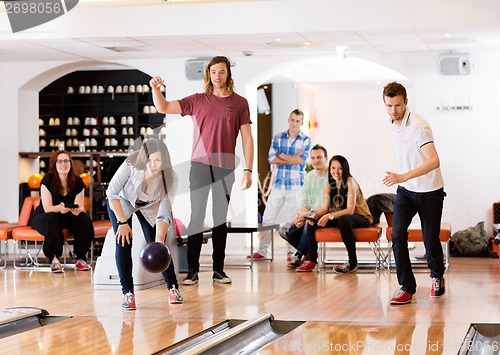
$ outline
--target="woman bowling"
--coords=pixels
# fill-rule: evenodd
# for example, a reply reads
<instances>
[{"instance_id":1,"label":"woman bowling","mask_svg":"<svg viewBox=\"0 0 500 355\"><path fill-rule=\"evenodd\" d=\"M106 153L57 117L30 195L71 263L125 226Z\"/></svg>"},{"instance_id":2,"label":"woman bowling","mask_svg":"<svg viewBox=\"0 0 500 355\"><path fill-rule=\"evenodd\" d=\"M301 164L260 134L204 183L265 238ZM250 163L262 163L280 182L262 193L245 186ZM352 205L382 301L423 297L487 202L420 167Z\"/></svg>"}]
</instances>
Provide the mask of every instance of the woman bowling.
<instances>
[{"instance_id":1,"label":"woman bowling","mask_svg":"<svg viewBox=\"0 0 500 355\"><path fill-rule=\"evenodd\" d=\"M115 257L123 295L122 310L136 310L132 272L132 216L135 212L140 224L147 243L156 242L166 243L168 232L173 222L171 207L177 178L172 168L171 162L167 147L161 140L151 139L143 142L139 151L134 152L124 161L110 181L107 191L109 217L112 222L116 240L116 246ZM173 261L162 274L169 290L169 304L181 304L183 300L178 288L178 284Z\"/></svg>"},{"instance_id":2,"label":"woman bowling","mask_svg":"<svg viewBox=\"0 0 500 355\"><path fill-rule=\"evenodd\" d=\"M59 259L62 255L64 242L63 228L68 228L74 238L74 250L76 257L76 270L81 271L86 271L90 269L86 261L86 255L94 238L94 231L91 219L84 209L85 184L79 176L75 174L72 161L69 153L63 150L54 151L50 159L48 171L42 180L40 189L41 203L35 210L31 222L31 226L44 236L43 252L51 262L51 272L62 274L63 270Z\"/></svg>"}]
</instances>

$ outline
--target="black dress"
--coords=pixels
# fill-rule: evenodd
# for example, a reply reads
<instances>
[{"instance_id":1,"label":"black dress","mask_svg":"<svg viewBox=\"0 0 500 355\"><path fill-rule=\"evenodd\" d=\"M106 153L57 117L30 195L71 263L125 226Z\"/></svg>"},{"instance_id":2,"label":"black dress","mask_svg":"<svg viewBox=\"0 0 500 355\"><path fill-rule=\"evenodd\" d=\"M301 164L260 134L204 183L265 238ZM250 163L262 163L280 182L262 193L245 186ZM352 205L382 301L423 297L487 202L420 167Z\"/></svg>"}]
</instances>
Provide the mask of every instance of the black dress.
<instances>
[{"instance_id":1,"label":"black dress","mask_svg":"<svg viewBox=\"0 0 500 355\"><path fill-rule=\"evenodd\" d=\"M86 260L86 255L89 250L94 237L94 231L91 219L87 213L83 212L77 215L70 212L64 214L52 212L46 213L43 208L43 204L41 202L34 212L31 220L30 225L45 237L43 251L46 257L51 261L55 257L60 258L63 252L64 238L62 230L65 228L69 229L74 238L74 251L77 259ZM76 197L85 187L83 180L78 176L74 188L65 195L61 195L58 191L52 191L51 184L52 176L48 174L42 180L41 184L45 186L50 192L52 196L52 204L57 205L62 202L67 203L74 203Z\"/></svg>"}]
</instances>

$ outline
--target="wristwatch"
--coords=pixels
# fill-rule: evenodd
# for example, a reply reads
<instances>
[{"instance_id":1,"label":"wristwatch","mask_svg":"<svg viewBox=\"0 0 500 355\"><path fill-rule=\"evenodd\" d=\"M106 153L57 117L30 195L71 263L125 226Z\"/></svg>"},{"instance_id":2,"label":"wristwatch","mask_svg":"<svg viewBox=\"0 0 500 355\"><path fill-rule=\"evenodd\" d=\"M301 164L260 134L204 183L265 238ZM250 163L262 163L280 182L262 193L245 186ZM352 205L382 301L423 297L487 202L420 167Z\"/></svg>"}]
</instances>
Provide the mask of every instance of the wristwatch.
<instances>
[{"instance_id":1,"label":"wristwatch","mask_svg":"<svg viewBox=\"0 0 500 355\"><path fill-rule=\"evenodd\" d=\"M329 220L331 220L335 219L334 213L332 212L330 213L329 214Z\"/></svg>"}]
</instances>

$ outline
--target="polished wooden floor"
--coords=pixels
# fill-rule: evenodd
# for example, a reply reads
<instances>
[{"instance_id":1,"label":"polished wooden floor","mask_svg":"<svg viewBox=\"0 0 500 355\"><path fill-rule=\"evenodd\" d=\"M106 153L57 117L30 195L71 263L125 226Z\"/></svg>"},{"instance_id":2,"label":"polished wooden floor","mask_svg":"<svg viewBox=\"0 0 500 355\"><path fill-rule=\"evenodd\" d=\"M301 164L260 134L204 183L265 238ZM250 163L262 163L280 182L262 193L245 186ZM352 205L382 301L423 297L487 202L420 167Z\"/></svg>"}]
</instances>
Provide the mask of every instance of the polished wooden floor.
<instances>
[{"instance_id":1,"label":"polished wooden floor","mask_svg":"<svg viewBox=\"0 0 500 355\"><path fill-rule=\"evenodd\" d=\"M286 268L284 248L278 248L275 262L257 262L252 270L247 268L227 268L226 272L234 279L231 285L212 284L210 268L200 272L200 283L195 286L180 286L185 302L181 305L169 305L166 296L166 286L160 286L136 292L138 310L134 312L124 312L120 309L121 293L114 290L93 290L92 273L68 270L63 274L35 271L16 271L10 266L0 272L0 281L3 285L3 295L0 299L0 308L15 307L41 307L54 316L71 316L72 318L5 338L0 339L0 354L72 354L85 352L92 354L151 354L225 319L251 319L261 314L272 314L277 320L298 320L307 322L258 353L263 354L321 354L328 353L351 354L456 354L471 323L494 323L500 320L500 295L499 260L484 258L452 258L446 277L447 295L439 300L429 298L430 278L424 268L416 272L418 286L417 303L401 306L390 306L389 299L399 290L394 272L364 269L355 274L339 275L328 273L298 273Z\"/></svg>"}]
</instances>

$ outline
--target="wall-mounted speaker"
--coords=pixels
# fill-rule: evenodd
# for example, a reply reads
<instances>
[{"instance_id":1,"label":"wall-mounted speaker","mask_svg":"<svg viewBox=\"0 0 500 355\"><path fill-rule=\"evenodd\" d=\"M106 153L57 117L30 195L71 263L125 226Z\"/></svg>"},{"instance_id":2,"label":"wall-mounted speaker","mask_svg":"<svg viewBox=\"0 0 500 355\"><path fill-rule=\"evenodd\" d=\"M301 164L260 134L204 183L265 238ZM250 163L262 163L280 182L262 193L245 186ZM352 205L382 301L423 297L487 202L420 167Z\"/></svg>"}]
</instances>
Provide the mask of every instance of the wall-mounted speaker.
<instances>
[{"instance_id":1,"label":"wall-mounted speaker","mask_svg":"<svg viewBox=\"0 0 500 355\"><path fill-rule=\"evenodd\" d=\"M208 61L205 59L190 59L185 62L185 66L186 76L188 80L203 80L204 76L204 71L206 62Z\"/></svg>"},{"instance_id":2,"label":"wall-mounted speaker","mask_svg":"<svg viewBox=\"0 0 500 355\"><path fill-rule=\"evenodd\" d=\"M440 74L445 75L466 75L470 74L470 70L471 66L470 60L468 56L459 54L454 55L450 54L451 55L443 55L438 58L438 70Z\"/></svg>"}]
</instances>

